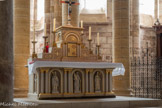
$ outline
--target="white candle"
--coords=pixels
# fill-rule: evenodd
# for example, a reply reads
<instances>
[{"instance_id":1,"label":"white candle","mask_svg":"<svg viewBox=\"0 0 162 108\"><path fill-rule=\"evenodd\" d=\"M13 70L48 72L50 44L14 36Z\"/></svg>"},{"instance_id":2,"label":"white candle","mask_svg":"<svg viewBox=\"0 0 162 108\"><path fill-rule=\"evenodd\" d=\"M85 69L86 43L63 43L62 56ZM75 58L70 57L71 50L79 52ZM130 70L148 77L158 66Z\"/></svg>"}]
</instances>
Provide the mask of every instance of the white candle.
<instances>
[{"instance_id":1,"label":"white candle","mask_svg":"<svg viewBox=\"0 0 162 108\"><path fill-rule=\"evenodd\" d=\"M83 21L81 19L81 28L83 28Z\"/></svg>"},{"instance_id":2,"label":"white candle","mask_svg":"<svg viewBox=\"0 0 162 108\"><path fill-rule=\"evenodd\" d=\"M89 41L91 38L91 27L89 27Z\"/></svg>"},{"instance_id":3,"label":"white candle","mask_svg":"<svg viewBox=\"0 0 162 108\"><path fill-rule=\"evenodd\" d=\"M54 17L53 22L53 31L57 30L56 29L56 19Z\"/></svg>"},{"instance_id":4,"label":"white candle","mask_svg":"<svg viewBox=\"0 0 162 108\"><path fill-rule=\"evenodd\" d=\"M99 33L97 33L97 45L100 45L99 40Z\"/></svg>"},{"instance_id":5,"label":"white candle","mask_svg":"<svg viewBox=\"0 0 162 108\"><path fill-rule=\"evenodd\" d=\"M47 33L46 32L46 22L44 25L44 35L45 37Z\"/></svg>"}]
</instances>

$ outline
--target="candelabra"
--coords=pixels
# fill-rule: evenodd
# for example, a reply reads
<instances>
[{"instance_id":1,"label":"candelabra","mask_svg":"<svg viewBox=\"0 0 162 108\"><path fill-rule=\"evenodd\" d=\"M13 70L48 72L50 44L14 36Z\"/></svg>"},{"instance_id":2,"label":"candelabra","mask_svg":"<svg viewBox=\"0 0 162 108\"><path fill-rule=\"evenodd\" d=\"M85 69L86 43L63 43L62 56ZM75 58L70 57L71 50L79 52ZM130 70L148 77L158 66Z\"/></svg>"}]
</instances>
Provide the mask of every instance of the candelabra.
<instances>
[{"instance_id":1,"label":"candelabra","mask_svg":"<svg viewBox=\"0 0 162 108\"><path fill-rule=\"evenodd\" d=\"M54 38L53 43L53 47L56 47L57 46L56 43L55 37L56 33L57 32L53 31L53 40Z\"/></svg>"},{"instance_id":2,"label":"candelabra","mask_svg":"<svg viewBox=\"0 0 162 108\"><path fill-rule=\"evenodd\" d=\"M33 49L32 58L37 58L37 55L35 51L35 43L36 45L37 41L32 41L33 45Z\"/></svg>"},{"instance_id":3,"label":"candelabra","mask_svg":"<svg viewBox=\"0 0 162 108\"><path fill-rule=\"evenodd\" d=\"M91 49L91 45L92 39L88 39L89 45L89 51L91 55L93 53Z\"/></svg>"},{"instance_id":4,"label":"candelabra","mask_svg":"<svg viewBox=\"0 0 162 108\"><path fill-rule=\"evenodd\" d=\"M101 45L96 45L97 49L97 53L98 59L101 59L100 53L100 49Z\"/></svg>"},{"instance_id":5,"label":"candelabra","mask_svg":"<svg viewBox=\"0 0 162 108\"><path fill-rule=\"evenodd\" d=\"M46 53L46 45L48 36L43 36L44 40L44 48L43 52Z\"/></svg>"}]
</instances>

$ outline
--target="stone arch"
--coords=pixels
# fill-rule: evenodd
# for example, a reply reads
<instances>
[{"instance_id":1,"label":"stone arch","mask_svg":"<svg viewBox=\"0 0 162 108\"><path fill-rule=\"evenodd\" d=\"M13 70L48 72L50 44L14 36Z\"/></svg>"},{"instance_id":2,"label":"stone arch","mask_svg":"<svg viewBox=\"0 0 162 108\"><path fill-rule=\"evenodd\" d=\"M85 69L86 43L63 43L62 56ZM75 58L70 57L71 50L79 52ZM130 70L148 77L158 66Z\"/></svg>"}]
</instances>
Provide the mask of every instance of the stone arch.
<instances>
[{"instance_id":1,"label":"stone arch","mask_svg":"<svg viewBox=\"0 0 162 108\"><path fill-rule=\"evenodd\" d=\"M72 39L72 37L76 40L73 42L78 43L80 39L78 35L74 33L70 33L65 36L65 41L68 42L70 42L67 40L71 37ZM72 41L72 40L71 39L71 41Z\"/></svg>"},{"instance_id":2,"label":"stone arch","mask_svg":"<svg viewBox=\"0 0 162 108\"><path fill-rule=\"evenodd\" d=\"M101 79L101 87L100 85L101 89L101 92L104 92L105 87L105 83L104 80L105 82L104 71L102 70L94 70L92 75L93 79L92 83L93 81L93 90L95 93L95 77L98 71L100 74L101 75L99 75Z\"/></svg>"},{"instance_id":3,"label":"stone arch","mask_svg":"<svg viewBox=\"0 0 162 108\"><path fill-rule=\"evenodd\" d=\"M72 79L72 82L71 80L72 84L71 83L72 87L72 93L76 93L74 91L74 74L77 72L79 72L79 74L81 81L81 92L79 93L83 93L85 88L84 87L85 84L83 83L85 83L84 78L85 80L84 75L84 71L80 69L74 69L72 72L72 77L71 75Z\"/></svg>"},{"instance_id":4,"label":"stone arch","mask_svg":"<svg viewBox=\"0 0 162 108\"><path fill-rule=\"evenodd\" d=\"M63 91L63 71L59 69L52 69L50 70L49 70L48 74L48 78L49 82L48 80L49 84L48 87L49 85L49 92L52 93L52 76L54 73L55 71L57 76L58 76L59 82L59 86L58 90L59 92L57 93L62 93Z\"/></svg>"}]
</instances>

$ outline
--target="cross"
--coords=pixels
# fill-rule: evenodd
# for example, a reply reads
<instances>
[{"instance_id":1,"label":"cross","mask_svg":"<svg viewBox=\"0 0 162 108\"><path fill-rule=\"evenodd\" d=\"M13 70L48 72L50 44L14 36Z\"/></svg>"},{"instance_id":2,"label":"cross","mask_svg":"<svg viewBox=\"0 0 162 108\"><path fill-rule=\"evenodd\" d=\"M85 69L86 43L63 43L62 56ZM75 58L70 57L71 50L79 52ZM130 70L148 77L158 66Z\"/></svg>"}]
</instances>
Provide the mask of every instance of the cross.
<instances>
[{"instance_id":1,"label":"cross","mask_svg":"<svg viewBox=\"0 0 162 108\"><path fill-rule=\"evenodd\" d=\"M71 6L74 5L80 5L80 3L72 2L72 0L67 0L69 1L61 1L61 3L65 3L68 4L68 25L72 25L70 24L71 20L71 16L72 10Z\"/></svg>"}]
</instances>

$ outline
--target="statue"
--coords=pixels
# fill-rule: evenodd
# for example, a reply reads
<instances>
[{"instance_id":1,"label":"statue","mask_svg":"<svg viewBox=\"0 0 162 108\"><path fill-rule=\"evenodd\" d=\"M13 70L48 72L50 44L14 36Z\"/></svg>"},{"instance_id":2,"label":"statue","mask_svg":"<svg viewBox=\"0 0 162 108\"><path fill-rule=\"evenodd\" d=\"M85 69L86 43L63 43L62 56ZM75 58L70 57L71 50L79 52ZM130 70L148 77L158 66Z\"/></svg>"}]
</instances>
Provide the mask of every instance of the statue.
<instances>
[{"instance_id":1,"label":"statue","mask_svg":"<svg viewBox=\"0 0 162 108\"><path fill-rule=\"evenodd\" d=\"M81 80L79 74L79 72L76 72L74 75L74 92L76 93L80 93L81 91Z\"/></svg>"},{"instance_id":2,"label":"statue","mask_svg":"<svg viewBox=\"0 0 162 108\"><path fill-rule=\"evenodd\" d=\"M54 74L52 76L52 93L58 93L59 92L58 88L59 90L59 79L57 75L56 76L56 72L54 72Z\"/></svg>"},{"instance_id":3,"label":"statue","mask_svg":"<svg viewBox=\"0 0 162 108\"><path fill-rule=\"evenodd\" d=\"M95 92L100 92L101 90L101 79L99 75L99 72L97 72L97 74L95 76Z\"/></svg>"},{"instance_id":4,"label":"statue","mask_svg":"<svg viewBox=\"0 0 162 108\"><path fill-rule=\"evenodd\" d=\"M34 92L37 93L37 76L38 75L34 74Z\"/></svg>"}]
</instances>

